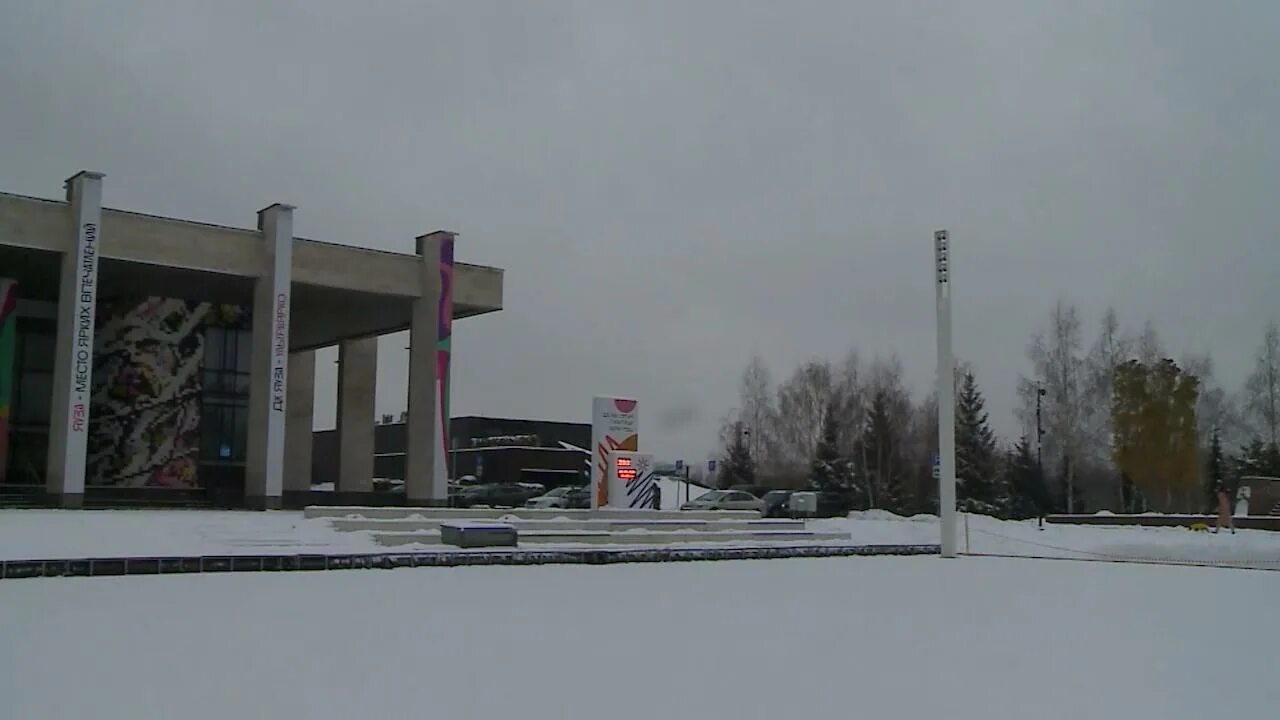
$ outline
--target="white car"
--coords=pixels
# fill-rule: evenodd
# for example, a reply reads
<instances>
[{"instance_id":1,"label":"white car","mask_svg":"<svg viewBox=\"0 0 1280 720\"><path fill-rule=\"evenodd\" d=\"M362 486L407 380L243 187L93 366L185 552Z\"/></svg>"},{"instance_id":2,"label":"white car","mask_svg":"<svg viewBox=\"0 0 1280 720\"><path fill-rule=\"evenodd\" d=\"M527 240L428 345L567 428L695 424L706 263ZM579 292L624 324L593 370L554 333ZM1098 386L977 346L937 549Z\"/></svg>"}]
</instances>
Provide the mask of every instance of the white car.
<instances>
[{"instance_id":1,"label":"white car","mask_svg":"<svg viewBox=\"0 0 1280 720\"><path fill-rule=\"evenodd\" d=\"M763 508L763 501L747 492L728 490L714 490L706 493L682 505L681 510L699 511L720 510L737 510L761 512Z\"/></svg>"},{"instance_id":2,"label":"white car","mask_svg":"<svg viewBox=\"0 0 1280 720\"><path fill-rule=\"evenodd\" d=\"M585 494L585 490L579 487L571 486L564 486L555 488L540 496L526 500L525 508L569 508L575 505L576 494Z\"/></svg>"}]
</instances>

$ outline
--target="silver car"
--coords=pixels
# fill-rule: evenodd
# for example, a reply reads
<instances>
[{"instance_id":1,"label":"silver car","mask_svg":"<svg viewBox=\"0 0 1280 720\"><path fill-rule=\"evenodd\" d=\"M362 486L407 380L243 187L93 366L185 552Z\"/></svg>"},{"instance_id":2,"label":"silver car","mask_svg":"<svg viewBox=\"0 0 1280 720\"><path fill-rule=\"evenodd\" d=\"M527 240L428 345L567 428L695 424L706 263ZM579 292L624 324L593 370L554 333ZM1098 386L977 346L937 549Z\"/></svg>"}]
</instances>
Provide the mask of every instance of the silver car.
<instances>
[{"instance_id":1,"label":"silver car","mask_svg":"<svg viewBox=\"0 0 1280 720\"><path fill-rule=\"evenodd\" d=\"M555 488L540 496L532 498L526 501L525 508L568 508L571 503L571 497L574 492L581 489L571 486L564 486Z\"/></svg>"},{"instance_id":2,"label":"silver car","mask_svg":"<svg viewBox=\"0 0 1280 720\"><path fill-rule=\"evenodd\" d=\"M763 501L746 492L729 490L715 490L704 494L695 499L683 504L680 510L694 510L698 511L719 510L736 510L761 512L763 508Z\"/></svg>"}]
</instances>

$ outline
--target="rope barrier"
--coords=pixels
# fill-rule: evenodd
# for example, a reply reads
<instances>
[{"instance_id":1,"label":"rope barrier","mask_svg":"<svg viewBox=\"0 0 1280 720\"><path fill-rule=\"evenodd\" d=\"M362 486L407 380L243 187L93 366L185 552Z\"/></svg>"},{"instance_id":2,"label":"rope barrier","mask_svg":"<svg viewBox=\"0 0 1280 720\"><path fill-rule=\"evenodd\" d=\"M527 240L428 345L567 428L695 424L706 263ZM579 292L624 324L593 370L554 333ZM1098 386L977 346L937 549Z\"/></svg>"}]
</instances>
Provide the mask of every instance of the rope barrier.
<instances>
[{"instance_id":1,"label":"rope barrier","mask_svg":"<svg viewBox=\"0 0 1280 720\"><path fill-rule=\"evenodd\" d=\"M1020 557L1040 559L1080 560L1084 561L1172 565L1280 571L1280 560L1193 560L1170 557L1149 557L1131 556L1072 548L1018 538L973 527L972 532L1016 543L1051 550L1082 555L1088 557L1066 557L1043 555L1019 555L995 553L965 552L969 556L1004 557ZM1273 565L1277 567L1258 567Z\"/></svg>"}]
</instances>

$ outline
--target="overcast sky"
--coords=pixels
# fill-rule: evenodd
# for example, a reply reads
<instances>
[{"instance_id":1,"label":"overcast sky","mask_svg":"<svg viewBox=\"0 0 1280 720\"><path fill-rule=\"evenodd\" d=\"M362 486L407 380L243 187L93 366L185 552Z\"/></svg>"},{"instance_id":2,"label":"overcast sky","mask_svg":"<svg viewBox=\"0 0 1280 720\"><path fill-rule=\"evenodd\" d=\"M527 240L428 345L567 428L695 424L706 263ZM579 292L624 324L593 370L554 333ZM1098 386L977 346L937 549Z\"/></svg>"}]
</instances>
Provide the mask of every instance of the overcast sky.
<instances>
[{"instance_id":1,"label":"overcast sky","mask_svg":"<svg viewBox=\"0 0 1280 720\"><path fill-rule=\"evenodd\" d=\"M1175 353L1212 351L1225 385L1241 384L1268 317L1280 311L1280 4L1269 2L627 2L173 2L0 1L0 191L60 198L62 180L81 168L104 171L107 206L245 227L272 201L296 204L299 236L410 253L414 236L439 228L460 232L458 259L506 268L505 311L455 324L454 413L589 421L592 394L626 393L641 400L642 446L667 457L706 458L749 353L759 352L778 376L809 357L898 352L917 394L927 391L935 364L931 233L942 226L952 231L957 355L975 363L999 431L1013 433L1014 386L1030 335L1059 296L1080 305L1090 337L1105 305L1114 304L1128 325L1151 319ZM405 340L395 336L382 342L378 408L387 413L404 408ZM333 352L320 362L318 426L333 424Z\"/></svg>"}]
</instances>

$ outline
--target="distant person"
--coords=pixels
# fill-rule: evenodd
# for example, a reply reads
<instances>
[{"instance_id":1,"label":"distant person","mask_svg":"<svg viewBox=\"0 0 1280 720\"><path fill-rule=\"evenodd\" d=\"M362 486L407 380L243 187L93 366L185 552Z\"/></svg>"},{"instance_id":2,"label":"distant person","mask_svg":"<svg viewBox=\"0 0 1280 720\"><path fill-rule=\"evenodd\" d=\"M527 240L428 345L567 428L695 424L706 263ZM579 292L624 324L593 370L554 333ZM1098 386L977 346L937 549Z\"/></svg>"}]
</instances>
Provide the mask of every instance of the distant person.
<instances>
[{"instance_id":1,"label":"distant person","mask_svg":"<svg viewBox=\"0 0 1280 720\"><path fill-rule=\"evenodd\" d=\"M1214 490L1217 501L1217 518L1214 530L1215 535L1224 525L1230 528L1232 534L1235 534L1234 522L1233 522L1228 494L1224 484L1221 479L1215 479Z\"/></svg>"}]
</instances>

